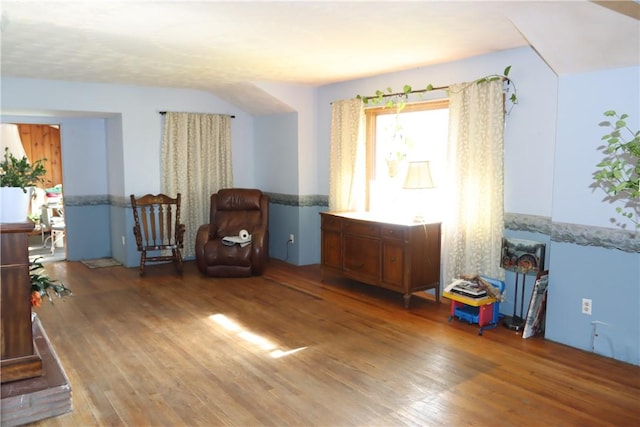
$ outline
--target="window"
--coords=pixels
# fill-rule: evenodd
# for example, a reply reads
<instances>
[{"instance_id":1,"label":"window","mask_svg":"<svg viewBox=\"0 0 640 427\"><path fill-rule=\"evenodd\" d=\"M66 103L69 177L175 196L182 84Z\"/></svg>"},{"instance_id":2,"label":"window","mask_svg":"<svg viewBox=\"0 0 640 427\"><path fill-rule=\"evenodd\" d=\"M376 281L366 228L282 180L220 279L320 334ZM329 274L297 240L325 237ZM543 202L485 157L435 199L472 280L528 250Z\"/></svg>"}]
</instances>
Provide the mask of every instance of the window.
<instances>
[{"instance_id":1,"label":"window","mask_svg":"<svg viewBox=\"0 0 640 427\"><path fill-rule=\"evenodd\" d=\"M379 214L400 219L406 215L428 212L429 216L439 216L438 209L440 197L439 185L444 177L447 149L449 112L447 99L409 104L398 113L393 108L375 107L366 110L367 130L367 202L368 210ZM431 173L435 188L421 190L403 189L409 162L429 161Z\"/></svg>"}]
</instances>

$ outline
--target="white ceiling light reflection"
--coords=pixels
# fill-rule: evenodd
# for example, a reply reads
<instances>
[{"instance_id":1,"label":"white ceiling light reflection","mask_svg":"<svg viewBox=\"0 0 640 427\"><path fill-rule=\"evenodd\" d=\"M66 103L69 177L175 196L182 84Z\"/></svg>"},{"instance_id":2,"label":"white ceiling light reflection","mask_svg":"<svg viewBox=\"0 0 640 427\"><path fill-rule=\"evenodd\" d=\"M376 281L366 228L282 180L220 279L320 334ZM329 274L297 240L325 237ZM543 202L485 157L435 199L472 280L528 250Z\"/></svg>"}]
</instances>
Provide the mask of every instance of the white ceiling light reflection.
<instances>
[{"instance_id":1,"label":"white ceiling light reflection","mask_svg":"<svg viewBox=\"0 0 640 427\"><path fill-rule=\"evenodd\" d=\"M232 332L236 332L238 337L245 341L250 343L263 350L271 352L268 354L274 358L280 358L299 352L307 347L302 347L290 350L286 350L278 349L276 345L264 337L254 333L245 329L239 324L225 315L223 314L215 314L208 317L215 323Z\"/></svg>"}]
</instances>

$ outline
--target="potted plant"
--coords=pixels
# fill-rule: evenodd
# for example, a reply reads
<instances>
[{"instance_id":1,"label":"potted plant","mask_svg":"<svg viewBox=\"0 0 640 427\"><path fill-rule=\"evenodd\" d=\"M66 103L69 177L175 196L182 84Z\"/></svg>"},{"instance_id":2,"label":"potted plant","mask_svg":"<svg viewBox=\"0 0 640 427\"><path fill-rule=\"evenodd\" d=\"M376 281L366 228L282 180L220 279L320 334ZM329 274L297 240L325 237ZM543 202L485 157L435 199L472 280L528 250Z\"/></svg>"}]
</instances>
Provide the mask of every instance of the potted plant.
<instances>
[{"instance_id":1,"label":"potted plant","mask_svg":"<svg viewBox=\"0 0 640 427\"><path fill-rule=\"evenodd\" d=\"M632 131L627 125L626 120L629 116L625 114L618 115L614 110L608 110L603 115L613 119L600 122L600 126L611 128L611 132L605 134L602 138L607 144L597 148L605 154L605 158L597 164L598 170L593 174L594 182L592 187L601 188L607 195L604 200L610 202L624 202L623 206L616 207L617 213L628 219L640 230L640 131Z\"/></svg>"},{"instance_id":2,"label":"potted plant","mask_svg":"<svg viewBox=\"0 0 640 427\"><path fill-rule=\"evenodd\" d=\"M16 158L6 146L3 158L0 162L0 193L2 201L2 209L0 212L0 223L13 223L26 221L29 207L30 189L38 184L43 183L46 170L43 163L45 159L37 160L31 164L25 155L20 159Z\"/></svg>"},{"instance_id":3,"label":"potted plant","mask_svg":"<svg viewBox=\"0 0 640 427\"><path fill-rule=\"evenodd\" d=\"M388 170L388 177L393 178L399 173L402 168L407 156L412 148L412 143L405 133L400 113L405 105L397 105L395 115L393 121L387 122L382 131L382 137L379 142L386 151L385 160Z\"/></svg>"},{"instance_id":4,"label":"potted plant","mask_svg":"<svg viewBox=\"0 0 640 427\"><path fill-rule=\"evenodd\" d=\"M30 263L30 269L29 269L31 288L31 302L32 306L37 307L41 306L42 299L46 297L52 304L53 302L52 293L59 298L72 295L72 291L62 283L57 280L51 279L44 271L43 265L39 262L39 258L37 258Z\"/></svg>"}]
</instances>

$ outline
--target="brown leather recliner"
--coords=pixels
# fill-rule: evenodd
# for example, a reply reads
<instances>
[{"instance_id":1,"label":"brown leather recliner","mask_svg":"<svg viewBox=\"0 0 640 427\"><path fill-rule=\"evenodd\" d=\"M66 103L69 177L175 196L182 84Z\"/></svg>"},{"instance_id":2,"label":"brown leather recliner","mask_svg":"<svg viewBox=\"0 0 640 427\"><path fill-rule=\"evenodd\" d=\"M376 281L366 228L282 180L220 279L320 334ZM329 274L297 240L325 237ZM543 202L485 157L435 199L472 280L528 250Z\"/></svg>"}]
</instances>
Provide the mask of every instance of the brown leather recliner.
<instances>
[{"instance_id":1,"label":"brown leather recliner","mask_svg":"<svg viewBox=\"0 0 640 427\"><path fill-rule=\"evenodd\" d=\"M263 274L268 258L268 250L269 240L268 231L269 209L269 197L257 189L230 188L221 190L211 196L210 215L209 224L200 225L196 236L195 249L196 263L200 272L208 276L223 277L244 277ZM222 243L224 237L238 237L242 229L246 230L251 236L251 242L244 246L227 242Z\"/></svg>"}]
</instances>

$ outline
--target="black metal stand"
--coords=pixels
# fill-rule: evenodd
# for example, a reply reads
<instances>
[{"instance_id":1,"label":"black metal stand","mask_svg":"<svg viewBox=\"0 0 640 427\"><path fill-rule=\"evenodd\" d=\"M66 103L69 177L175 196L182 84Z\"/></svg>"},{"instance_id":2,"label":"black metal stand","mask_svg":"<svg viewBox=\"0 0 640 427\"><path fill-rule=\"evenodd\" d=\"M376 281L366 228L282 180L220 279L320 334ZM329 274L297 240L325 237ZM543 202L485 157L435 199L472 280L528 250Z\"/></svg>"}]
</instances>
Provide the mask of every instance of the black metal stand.
<instances>
[{"instance_id":1,"label":"black metal stand","mask_svg":"<svg viewBox=\"0 0 640 427\"><path fill-rule=\"evenodd\" d=\"M516 311L518 295L518 284L519 272L516 270L515 287L514 301L513 316L506 316L503 321L503 325L508 328L515 331L519 331L524 328L525 322L523 315L523 311L525 290L526 273L522 273L522 286L520 310L520 315L518 316L516 315Z\"/></svg>"}]
</instances>

